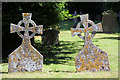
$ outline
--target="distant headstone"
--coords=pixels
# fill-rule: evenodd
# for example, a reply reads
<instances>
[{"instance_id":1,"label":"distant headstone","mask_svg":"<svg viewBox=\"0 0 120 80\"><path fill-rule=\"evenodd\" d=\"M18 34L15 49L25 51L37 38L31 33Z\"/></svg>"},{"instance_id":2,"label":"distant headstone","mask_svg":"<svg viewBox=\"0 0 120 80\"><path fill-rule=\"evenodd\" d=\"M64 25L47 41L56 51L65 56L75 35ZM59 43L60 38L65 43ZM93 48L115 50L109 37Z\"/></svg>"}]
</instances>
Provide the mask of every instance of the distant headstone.
<instances>
[{"instance_id":1,"label":"distant headstone","mask_svg":"<svg viewBox=\"0 0 120 80\"><path fill-rule=\"evenodd\" d=\"M120 22L120 10L118 14L119 20L119 24Z\"/></svg>"},{"instance_id":2,"label":"distant headstone","mask_svg":"<svg viewBox=\"0 0 120 80\"><path fill-rule=\"evenodd\" d=\"M76 15L77 17L77 11L75 11L73 15L74 16L76 17L73 19L73 20L75 24L77 20Z\"/></svg>"},{"instance_id":3,"label":"distant headstone","mask_svg":"<svg viewBox=\"0 0 120 80\"><path fill-rule=\"evenodd\" d=\"M116 31L117 17L117 13L112 11L113 10L107 10L109 11L105 11L101 14L103 15L102 18L103 32L115 33Z\"/></svg>"},{"instance_id":4,"label":"distant headstone","mask_svg":"<svg viewBox=\"0 0 120 80\"><path fill-rule=\"evenodd\" d=\"M82 15L82 12L80 10L80 15Z\"/></svg>"},{"instance_id":5,"label":"distant headstone","mask_svg":"<svg viewBox=\"0 0 120 80\"><path fill-rule=\"evenodd\" d=\"M75 11L73 15L74 16L76 17L73 19L74 23L73 27L76 27L77 23L77 17L76 19L77 13L77 11Z\"/></svg>"},{"instance_id":6,"label":"distant headstone","mask_svg":"<svg viewBox=\"0 0 120 80\"><path fill-rule=\"evenodd\" d=\"M43 61L43 56L31 45L30 38L32 38L36 33L41 34L42 34L43 26L44 25L41 25L37 26L33 20L31 20L32 13L22 13L23 17L23 20L19 21L17 25L11 23L10 26L10 32L12 33L17 32L17 33L23 40L22 39L22 44L15 50L9 55L8 64L8 72L21 72L26 71L30 72L37 71L42 71ZM20 32L21 31L25 31L23 36ZM29 31L33 32L29 37ZM22 27L21 24L23 23L25 27ZM29 24L33 25L31 26L33 27L29 27Z\"/></svg>"},{"instance_id":7,"label":"distant headstone","mask_svg":"<svg viewBox=\"0 0 120 80\"><path fill-rule=\"evenodd\" d=\"M75 58L75 61L76 71L100 71L102 70L109 71L110 69L108 58L108 56L106 52L100 49L96 46L93 43L91 39L95 36L96 31L103 31L102 28L102 27L101 23L96 24L92 21L88 19L88 14L84 14L86 15L80 15L81 20L76 27L77 28L71 28L72 37L73 36L78 35L81 39L85 40L84 46L79 53ZM81 35L82 32L85 32L85 36L84 37L82 36ZM80 28L81 24L85 27L84 28ZM93 31L93 32L90 36L89 31ZM89 24L93 25L90 27L88 27L88 23Z\"/></svg>"}]
</instances>

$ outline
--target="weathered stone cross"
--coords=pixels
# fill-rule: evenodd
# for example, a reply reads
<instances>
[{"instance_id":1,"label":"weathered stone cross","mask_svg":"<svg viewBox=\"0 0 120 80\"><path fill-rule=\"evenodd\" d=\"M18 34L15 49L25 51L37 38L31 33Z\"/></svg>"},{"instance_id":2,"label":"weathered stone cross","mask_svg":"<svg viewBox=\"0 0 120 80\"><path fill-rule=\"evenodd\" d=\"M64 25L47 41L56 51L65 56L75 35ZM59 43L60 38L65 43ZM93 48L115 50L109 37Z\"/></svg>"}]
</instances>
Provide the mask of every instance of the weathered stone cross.
<instances>
[{"instance_id":1,"label":"weathered stone cross","mask_svg":"<svg viewBox=\"0 0 120 80\"><path fill-rule=\"evenodd\" d=\"M110 70L109 61L108 62L108 57L107 53L103 51L93 44L92 40L91 40L95 35L97 30L98 31L102 31L102 27L101 23L96 24L92 21L88 19L88 14L84 14L86 15L80 15L81 22L78 23L77 27L75 28L71 28L72 37L73 36L78 35L81 39L85 40L84 46L76 57L75 60L76 71L82 71L86 70L90 71L94 71L107 70L107 71ZM83 32L85 32L85 37L84 37L80 34ZM81 23L83 24L84 28L79 28L81 25ZM93 31L94 32L90 35L89 36L89 31ZM88 23L92 25L91 27L88 27Z\"/></svg>"},{"instance_id":2,"label":"weathered stone cross","mask_svg":"<svg viewBox=\"0 0 120 80\"><path fill-rule=\"evenodd\" d=\"M42 71L43 61L43 56L31 45L30 38L32 38L36 33L41 34L42 34L43 29L43 25L41 25L37 26L34 21L31 20L32 13L22 13L23 17L23 20L19 21L17 25L11 23L10 26L10 32L12 33L17 32L17 33L23 40L22 39L22 44L15 50L9 55L8 64L9 64L8 67L8 72L21 72L26 71L30 72L37 71ZM23 36L20 32L21 31L25 31ZM23 23L25 26L26 27L19 26ZM33 32L29 37L29 31ZM29 27L29 24L31 23L33 27Z\"/></svg>"}]
</instances>

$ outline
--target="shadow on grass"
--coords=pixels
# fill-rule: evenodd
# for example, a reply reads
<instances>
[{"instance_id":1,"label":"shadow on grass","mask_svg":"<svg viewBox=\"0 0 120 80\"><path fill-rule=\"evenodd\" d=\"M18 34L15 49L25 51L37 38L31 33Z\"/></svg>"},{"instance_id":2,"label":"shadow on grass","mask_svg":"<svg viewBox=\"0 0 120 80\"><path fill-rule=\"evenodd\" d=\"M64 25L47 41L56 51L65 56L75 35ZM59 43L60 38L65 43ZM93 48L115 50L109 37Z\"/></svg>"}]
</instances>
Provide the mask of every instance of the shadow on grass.
<instances>
[{"instance_id":1,"label":"shadow on grass","mask_svg":"<svg viewBox=\"0 0 120 80\"><path fill-rule=\"evenodd\" d=\"M73 54L78 53L79 53L79 52L84 45L80 45L84 43L84 41L60 41L60 44L55 46L43 46L39 43L35 43L35 47L43 56L44 57L43 61L44 59L43 64L49 65L52 64L59 64L70 65L70 66L73 64L69 64L68 61L74 61L74 59L76 55ZM58 71L54 70L56 71L49 71L52 72L67 72L72 73L74 72L68 71ZM0 72L3 74L8 74L8 72ZM9 61L6 59L3 61L6 63ZM94 42L96 42L95 40ZM72 56L69 56L70 55Z\"/></svg>"},{"instance_id":2,"label":"shadow on grass","mask_svg":"<svg viewBox=\"0 0 120 80\"><path fill-rule=\"evenodd\" d=\"M8 72L0 72L0 74L8 74Z\"/></svg>"},{"instance_id":3,"label":"shadow on grass","mask_svg":"<svg viewBox=\"0 0 120 80\"><path fill-rule=\"evenodd\" d=\"M72 57L74 56L70 57L69 55L77 53L79 53L79 52L84 45L83 46L84 41L60 41L60 44L56 46L43 46L39 43L35 43L35 48L43 55L44 59L43 58L44 62L43 63L48 65L51 64L64 64L68 62L70 60L74 61L74 57L76 56ZM3 58L3 63L8 63L8 58L4 59ZM98 41L94 41L92 42L96 42Z\"/></svg>"},{"instance_id":4,"label":"shadow on grass","mask_svg":"<svg viewBox=\"0 0 120 80\"><path fill-rule=\"evenodd\" d=\"M120 40L120 37L103 37L101 38L98 39L113 39Z\"/></svg>"},{"instance_id":5,"label":"shadow on grass","mask_svg":"<svg viewBox=\"0 0 120 80\"><path fill-rule=\"evenodd\" d=\"M60 44L56 46L43 46L39 44L35 44L36 47L39 52L43 55L44 59L44 64L48 64L46 65L53 64L63 64L67 63L68 60L74 60L74 58L69 56L69 54L75 54L76 52L79 53L80 49L81 48L77 48L80 46L83 47L83 45L78 45L80 44L84 42L85 41L60 41Z\"/></svg>"},{"instance_id":6,"label":"shadow on grass","mask_svg":"<svg viewBox=\"0 0 120 80\"><path fill-rule=\"evenodd\" d=\"M77 71L64 71L54 70L56 71L52 70L48 72L59 72L70 73L75 73Z\"/></svg>"}]
</instances>

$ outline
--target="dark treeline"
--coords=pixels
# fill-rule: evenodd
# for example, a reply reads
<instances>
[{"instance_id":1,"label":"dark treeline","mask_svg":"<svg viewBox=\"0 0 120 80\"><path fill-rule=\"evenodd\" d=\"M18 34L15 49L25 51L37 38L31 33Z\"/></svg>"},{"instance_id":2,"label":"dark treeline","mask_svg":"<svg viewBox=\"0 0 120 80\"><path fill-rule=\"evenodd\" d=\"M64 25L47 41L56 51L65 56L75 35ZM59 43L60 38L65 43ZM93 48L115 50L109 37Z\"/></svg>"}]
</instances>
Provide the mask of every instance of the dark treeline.
<instances>
[{"instance_id":1,"label":"dark treeline","mask_svg":"<svg viewBox=\"0 0 120 80\"><path fill-rule=\"evenodd\" d=\"M120 10L120 2L68 2L68 4L67 8L69 11L69 13L73 14L75 10L76 12L77 10L77 14L80 14L81 11L83 14L89 13L90 14L90 18L95 19L96 14L97 15L101 15L102 17L102 13L105 11L109 10L113 10L113 11L118 13Z\"/></svg>"},{"instance_id":2,"label":"dark treeline","mask_svg":"<svg viewBox=\"0 0 120 80\"><path fill-rule=\"evenodd\" d=\"M22 21L22 13L32 13L32 20L38 25L44 25L44 29L46 30L51 27L53 28L56 26L52 26L57 24L61 21L64 20L66 14L73 14L75 10L76 12L77 10L78 15L81 11L84 14L89 13L91 19L95 19L95 16L99 14L100 16L102 13L102 12L110 9L118 13L120 9L120 3L116 2L113 3L109 2L111 3L105 2L107 3L93 2L95 3L91 2L72 2L64 3L46 2L41 3L35 2L3 2L2 5L2 52L3 56L1 57L5 58L8 57L9 54L14 50L21 44L22 40L16 33L10 33L10 23L12 23L17 24L21 19ZM34 39L32 39L32 44L33 46ZM49 39L49 37L45 39ZM66 12L69 11L69 13ZM50 32L49 30L48 32Z\"/></svg>"}]
</instances>

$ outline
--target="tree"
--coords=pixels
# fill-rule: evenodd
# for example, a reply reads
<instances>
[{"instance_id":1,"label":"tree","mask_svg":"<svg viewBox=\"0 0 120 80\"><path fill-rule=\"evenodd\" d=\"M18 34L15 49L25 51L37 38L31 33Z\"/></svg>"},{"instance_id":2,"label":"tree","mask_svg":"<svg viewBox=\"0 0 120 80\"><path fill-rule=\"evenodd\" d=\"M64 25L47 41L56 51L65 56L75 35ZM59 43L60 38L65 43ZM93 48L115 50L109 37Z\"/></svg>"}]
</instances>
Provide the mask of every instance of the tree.
<instances>
[{"instance_id":1,"label":"tree","mask_svg":"<svg viewBox=\"0 0 120 80\"><path fill-rule=\"evenodd\" d=\"M66 15L69 12L65 9L66 3L62 2L57 2L59 3L53 2L46 2L40 3L36 2L32 3L28 2L3 2L2 7L2 36L3 46L2 44L3 50L3 57L6 56L12 52L16 48L21 44L22 40L17 34L10 34L10 23L18 24L17 23L21 20L22 20L22 13L32 13L32 20L36 22L37 25L43 25L44 27L44 31L42 37L42 44L45 45L54 45L59 43L59 35L58 37L59 31L59 27L58 23L63 20L64 20ZM32 44L33 46L34 39L32 39Z\"/></svg>"},{"instance_id":2,"label":"tree","mask_svg":"<svg viewBox=\"0 0 120 80\"><path fill-rule=\"evenodd\" d=\"M66 18L68 13L68 10L65 9L66 3L64 2L60 2L58 3L39 3L39 4L43 9L41 13L41 15L43 15L41 19L43 20L40 20L44 23L42 23L44 26L44 30L45 30L42 37L42 44L45 45L54 45L59 44L59 34L58 36L59 32L60 25L59 27L58 23Z\"/></svg>"}]
</instances>

